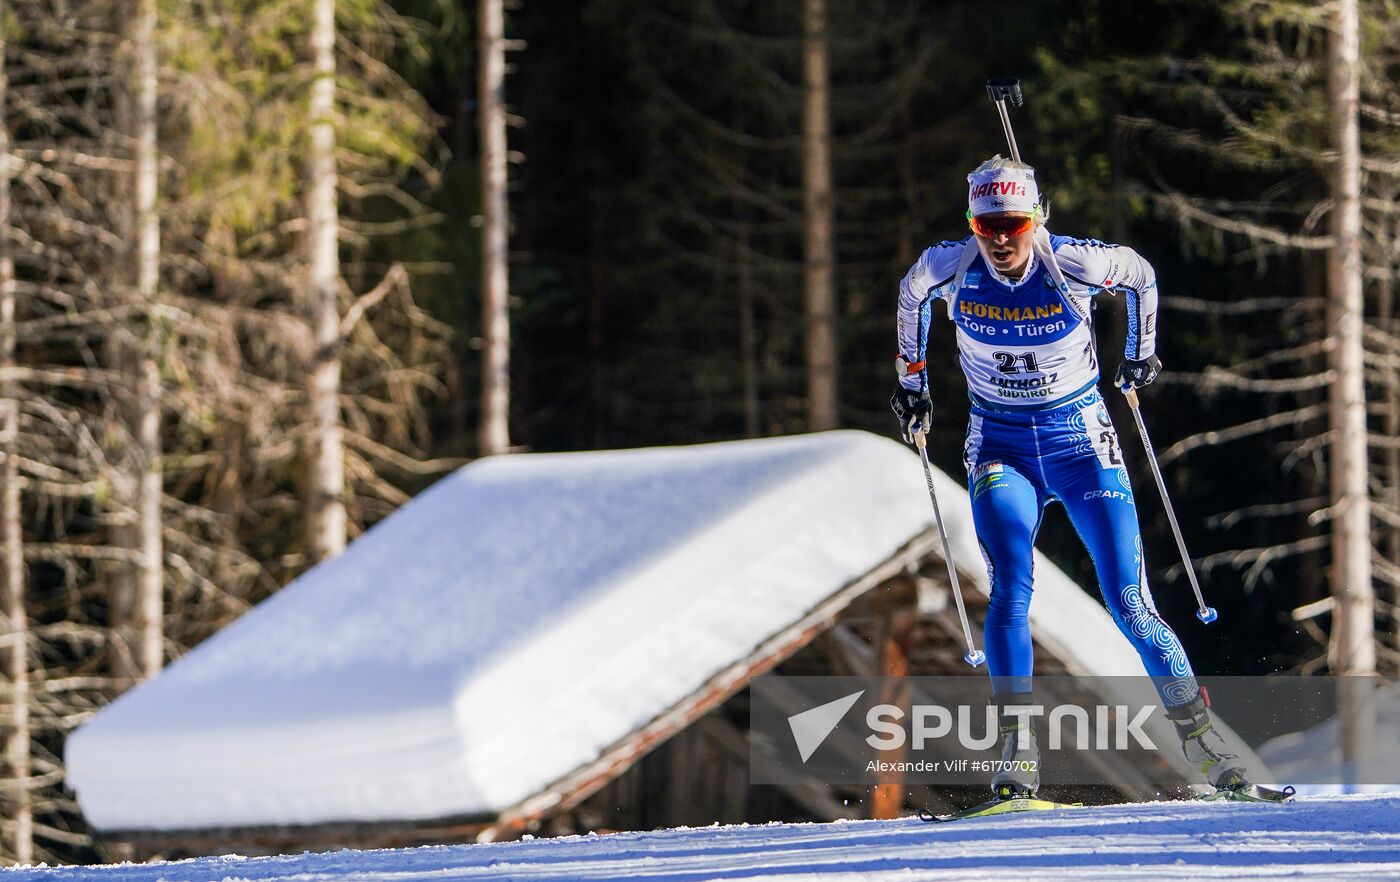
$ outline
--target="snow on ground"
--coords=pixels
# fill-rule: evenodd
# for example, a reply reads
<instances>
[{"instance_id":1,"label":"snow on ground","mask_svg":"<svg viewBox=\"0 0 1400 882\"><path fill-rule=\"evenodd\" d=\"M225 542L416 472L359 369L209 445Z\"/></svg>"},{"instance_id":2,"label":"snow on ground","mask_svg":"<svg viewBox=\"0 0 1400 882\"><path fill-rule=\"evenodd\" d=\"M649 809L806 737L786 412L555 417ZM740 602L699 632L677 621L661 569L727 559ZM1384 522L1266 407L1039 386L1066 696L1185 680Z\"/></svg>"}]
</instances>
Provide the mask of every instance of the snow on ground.
<instances>
[{"instance_id":1,"label":"snow on ground","mask_svg":"<svg viewBox=\"0 0 1400 882\"><path fill-rule=\"evenodd\" d=\"M1279 879L1400 878L1400 796L1355 796L1305 799L1289 805L1171 802L1083 808L930 825L917 819L699 828L489 844L258 858L222 857L163 864L0 871L0 882L242 882L361 882L365 880L492 880L598 882L608 880L685 882L778 879L788 882L897 882L962 879Z\"/></svg>"}]
</instances>

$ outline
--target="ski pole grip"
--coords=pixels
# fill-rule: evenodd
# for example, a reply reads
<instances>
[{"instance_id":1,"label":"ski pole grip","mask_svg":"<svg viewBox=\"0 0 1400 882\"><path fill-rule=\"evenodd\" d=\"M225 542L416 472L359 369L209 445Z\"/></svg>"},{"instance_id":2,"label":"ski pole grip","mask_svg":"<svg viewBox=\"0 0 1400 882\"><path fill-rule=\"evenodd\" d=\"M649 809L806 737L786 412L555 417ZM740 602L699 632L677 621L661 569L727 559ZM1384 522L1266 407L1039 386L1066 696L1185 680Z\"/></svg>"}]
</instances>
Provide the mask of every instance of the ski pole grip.
<instances>
[{"instance_id":1,"label":"ski pole grip","mask_svg":"<svg viewBox=\"0 0 1400 882\"><path fill-rule=\"evenodd\" d=\"M1123 389L1123 394L1130 408L1135 410L1139 408L1139 403L1136 390L1131 387L1127 387Z\"/></svg>"},{"instance_id":2,"label":"ski pole grip","mask_svg":"<svg viewBox=\"0 0 1400 882\"><path fill-rule=\"evenodd\" d=\"M1005 100L1018 107L1023 105L1023 96L1018 78L993 78L987 80L986 86L989 99L994 103Z\"/></svg>"},{"instance_id":3,"label":"ski pole grip","mask_svg":"<svg viewBox=\"0 0 1400 882\"><path fill-rule=\"evenodd\" d=\"M917 449L922 450L926 448L926 435L924 430L921 427L920 430L914 433L914 442Z\"/></svg>"}]
</instances>

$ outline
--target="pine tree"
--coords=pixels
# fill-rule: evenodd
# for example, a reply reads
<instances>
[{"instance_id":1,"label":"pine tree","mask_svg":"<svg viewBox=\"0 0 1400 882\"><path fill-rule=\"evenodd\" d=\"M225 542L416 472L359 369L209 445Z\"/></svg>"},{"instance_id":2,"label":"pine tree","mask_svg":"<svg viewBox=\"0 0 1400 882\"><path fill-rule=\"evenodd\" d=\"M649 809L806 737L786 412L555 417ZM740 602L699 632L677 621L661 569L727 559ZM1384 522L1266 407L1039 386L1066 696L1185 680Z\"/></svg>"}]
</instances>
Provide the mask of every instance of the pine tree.
<instances>
[{"instance_id":1,"label":"pine tree","mask_svg":"<svg viewBox=\"0 0 1400 882\"><path fill-rule=\"evenodd\" d=\"M1258 317L1237 330L1235 363L1217 364L1196 379L1201 392L1238 394L1268 402L1265 414L1186 439L1162 452L1169 463L1192 450L1288 430L1282 465L1303 472L1300 485L1315 488L1285 502L1243 508L1219 519L1228 523L1301 514L1308 520L1296 536L1269 529L1270 542L1206 558L1207 567L1226 560L1248 568L1247 587L1282 559L1331 549L1330 599L1300 607L1294 615L1309 630L1312 618L1330 610L1332 623L1328 657L1333 672L1364 673L1375 669L1373 580L1399 584L1376 548L1374 519L1385 519L1385 471L1370 466L1387 459L1387 444L1366 426L1375 401L1395 385L1393 365L1387 365L1381 303L1398 270L1394 251L1376 247L1394 225L1384 197L1393 188L1397 169L1382 158L1395 142L1384 110L1396 100L1385 71L1384 47L1393 27L1383 4L1335 5L1326 10L1297 2L1237 3L1226 6L1229 21L1245 35L1237 55L1171 60L1167 78L1144 76L1142 91L1161 116L1127 120L1161 153L1194 157L1191 185L1160 185L1174 178L1157 167L1157 186L1140 192L1192 233L1201 251L1228 252L1230 242L1287 296L1242 298L1235 304L1196 303L1193 308ZM1348 9L1356 9L1361 38L1346 41ZM1254 329L1281 324L1288 346ZM1202 184L1219 183L1216 193L1201 193ZM1331 536L1309 529L1325 521ZM1282 263L1292 269L1284 275L1268 268ZM1392 647L1388 664L1400 662ZM1136 66L1139 77L1153 65Z\"/></svg>"},{"instance_id":2,"label":"pine tree","mask_svg":"<svg viewBox=\"0 0 1400 882\"><path fill-rule=\"evenodd\" d=\"M641 317L639 339L614 341L628 361L607 366L615 411L654 418L648 432L634 419L613 419L617 431L635 433L611 444L679 440L682 425L688 438L780 433L843 424L889 427L885 398L869 391L891 384L889 295L917 253L937 239L967 234L957 206L963 202L963 174L981 155L963 118L981 93L953 93L932 60L951 48L956 30L933 31L918 24L930 8L892 3L866 10L831 3L809 40L805 3L636 4L617 0L594 14L620 29L627 68L640 95L634 181L625 204L637 233L621 251L630 258L610 271L612 311ZM685 365L685 372L655 371L657 364ZM829 107L825 124L816 109Z\"/></svg>"}]
</instances>

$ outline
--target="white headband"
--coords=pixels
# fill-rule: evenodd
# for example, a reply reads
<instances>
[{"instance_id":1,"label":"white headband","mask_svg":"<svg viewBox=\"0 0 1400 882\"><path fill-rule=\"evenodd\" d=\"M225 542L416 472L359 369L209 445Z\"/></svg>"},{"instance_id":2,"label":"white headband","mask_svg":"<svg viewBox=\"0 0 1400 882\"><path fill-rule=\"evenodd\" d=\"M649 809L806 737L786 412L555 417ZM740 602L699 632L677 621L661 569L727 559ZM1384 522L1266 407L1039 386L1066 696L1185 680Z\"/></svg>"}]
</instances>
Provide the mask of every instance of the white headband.
<instances>
[{"instance_id":1,"label":"white headband","mask_svg":"<svg viewBox=\"0 0 1400 882\"><path fill-rule=\"evenodd\" d=\"M969 208L973 216L997 212L1016 212L1033 213L1041 199L1035 179L1034 169L1027 167L993 167L972 172L968 176L969 188Z\"/></svg>"}]
</instances>

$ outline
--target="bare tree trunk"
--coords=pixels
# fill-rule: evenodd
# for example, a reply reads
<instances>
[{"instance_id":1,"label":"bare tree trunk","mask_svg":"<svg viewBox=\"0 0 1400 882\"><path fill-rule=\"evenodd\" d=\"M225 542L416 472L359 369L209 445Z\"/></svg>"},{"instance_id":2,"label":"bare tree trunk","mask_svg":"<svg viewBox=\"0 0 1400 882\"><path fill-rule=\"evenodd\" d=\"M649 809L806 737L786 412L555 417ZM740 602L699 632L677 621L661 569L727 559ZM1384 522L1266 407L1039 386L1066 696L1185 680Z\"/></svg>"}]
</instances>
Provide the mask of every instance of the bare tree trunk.
<instances>
[{"instance_id":1,"label":"bare tree trunk","mask_svg":"<svg viewBox=\"0 0 1400 882\"><path fill-rule=\"evenodd\" d=\"M161 240L157 200L158 194L156 20L155 0L139 0L133 32L136 67L136 175L137 295L146 313L146 338L136 365L135 384L137 388L135 421L140 477L138 489L137 528L140 557L135 626L138 643L136 655L139 677L150 678L160 671L163 661L163 551L161 505L163 488L160 431L161 381L156 356L159 345L154 307L158 291Z\"/></svg>"},{"instance_id":2,"label":"bare tree trunk","mask_svg":"<svg viewBox=\"0 0 1400 882\"><path fill-rule=\"evenodd\" d=\"M3 819L11 830L11 853L20 864L33 862L33 812L31 788L29 697L29 634L25 603L25 582L20 515L20 478L18 472L18 393L13 378L16 339L14 266L9 241L12 172L9 130L5 115L8 81L5 69L4 34L0 32L0 451L4 461L0 468L0 563L3 570L0 585L4 621L3 642L4 673L11 692L9 712L4 721L4 780L11 817Z\"/></svg>"},{"instance_id":3,"label":"bare tree trunk","mask_svg":"<svg viewBox=\"0 0 1400 882\"><path fill-rule=\"evenodd\" d=\"M479 120L481 149L482 231L482 319L483 347L481 409L478 437L479 454L483 456L508 452L510 444L508 424L510 385L510 328L508 308L508 226L506 118L503 91L505 69L504 52L504 14L501 0L479 0Z\"/></svg>"},{"instance_id":4,"label":"bare tree trunk","mask_svg":"<svg viewBox=\"0 0 1400 882\"><path fill-rule=\"evenodd\" d=\"M1363 348L1363 287L1359 117L1359 48L1357 0L1337 0L1329 40L1329 106L1337 160L1332 181L1333 205L1331 226L1334 242L1328 256L1330 362L1334 377L1330 392L1332 549L1331 585L1334 604L1330 651L1331 670L1337 675L1373 675L1376 667L1370 525ZM1354 762L1366 757L1376 708L1369 698L1369 686L1344 681L1339 689L1343 762Z\"/></svg>"},{"instance_id":5,"label":"bare tree trunk","mask_svg":"<svg viewBox=\"0 0 1400 882\"><path fill-rule=\"evenodd\" d=\"M308 200L309 304L314 350L309 392L312 416L311 457L308 517L308 546L313 562L337 556L345 548L347 515L344 503L344 457L340 403L341 357L340 312L338 299L340 276L338 245L337 173L335 154L335 0L314 0L314 21L311 39L315 77L310 93L310 188Z\"/></svg>"},{"instance_id":6,"label":"bare tree trunk","mask_svg":"<svg viewBox=\"0 0 1400 882\"><path fill-rule=\"evenodd\" d=\"M1370 511L1367 481L1367 451L1363 348L1363 286L1361 249L1360 156L1358 116L1359 94L1359 50L1356 0L1338 0L1329 46L1329 93L1334 141L1338 156L1333 183L1332 225L1335 244L1329 253L1328 272L1331 366L1336 375L1331 388L1330 422L1333 434L1331 475L1333 559L1331 587L1336 602L1332 640L1333 670L1338 673L1370 674L1376 669L1373 628L1374 602L1371 568Z\"/></svg>"},{"instance_id":7,"label":"bare tree trunk","mask_svg":"<svg viewBox=\"0 0 1400 882\"><path fill-rule=\"evenodd\" d=\"M750 249L750 231L746 222L742 227L737 240L737 294L739 310L739 341L741 357L742 390L745 433L747 437L757 437L760 433L759 371L757 337L755 318L755 295L753 277L753 256Z\"/></svg>"},{"instance_id":8,"label":"bare tree trunk","mask_svg":"<svg viewBox=\"0 0 1400 882\"><path fill-rule=\"evenodd\" d=\"M804 132L803 136L805 301L809 428L816 431L831 429L838 426L837 355L834 250L834 212L829 113L829 85L825 12L825 0L806 0L804 20Z\"/></svg>"}]
</instances>

